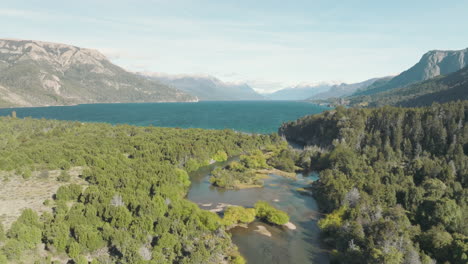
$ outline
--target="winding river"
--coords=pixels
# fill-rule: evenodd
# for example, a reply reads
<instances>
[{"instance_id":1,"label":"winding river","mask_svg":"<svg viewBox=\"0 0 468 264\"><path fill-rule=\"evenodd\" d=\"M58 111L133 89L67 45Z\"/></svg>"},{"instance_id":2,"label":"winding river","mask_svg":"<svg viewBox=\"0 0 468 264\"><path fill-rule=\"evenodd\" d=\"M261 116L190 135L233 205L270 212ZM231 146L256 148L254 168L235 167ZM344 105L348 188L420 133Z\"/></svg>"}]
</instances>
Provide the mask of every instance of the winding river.
<instances>
[{"instance_id":1,"label":"winding river","mask_svg":"<svg viewBox=\"0 0 468 264\"><path fill-rule=\"evenodd\" d=\"M257 221L252 223L247 227L237 227L230 230L233 242L237 245L242 254L250 264L266 264L286 263L290 264L319 263L329 263L327 254L320 244L317 223L319 216L316 200L309 194L305 194L297 189L309 186L312 181L317 179L317 174L313 173L306 176L299 173L296 180L287 178L272 174L264 182L264 188L259 188L236 190L226 190L214 187L209 182L210 173L216 166L223 166L228 162L223 162L204 167L191 174L192 184L187 198L196 203L202 208L208 210L215 209L226 204L239 205L252 208L256 201L261 200L267 201L276 207L287 212L290 216L291 221L296 227L295 231L284 227L271 226ZM257 231L267 229L263 234Z\"/></svg>"}]
</instances>

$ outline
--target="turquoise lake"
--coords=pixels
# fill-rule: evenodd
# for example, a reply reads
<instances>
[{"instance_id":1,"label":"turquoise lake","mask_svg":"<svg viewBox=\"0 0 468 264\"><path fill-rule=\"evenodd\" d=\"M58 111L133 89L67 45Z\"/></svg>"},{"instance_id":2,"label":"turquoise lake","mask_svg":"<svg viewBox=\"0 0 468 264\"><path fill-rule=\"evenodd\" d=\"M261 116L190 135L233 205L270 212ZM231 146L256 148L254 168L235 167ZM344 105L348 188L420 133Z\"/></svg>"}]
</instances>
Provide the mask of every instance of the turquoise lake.
<instances>
[{"instance_id":1,"label":"turquoise lake","mask_svg":"<svg viewBox=\"0 0 468 264\"><path fill-rule=\"evenodd\" d=\"M227 128L250 133L270 133L277 132L278 127L284 122L293 120L306 115L321 112L329 108L305 102L281 101L238 101L236 102L209 102L187 103L149 103L127 104L90 104L71 106L59 106L24 108L12 108L0 109L0 115L9 115L12 111L16 111L18 117L27 117L66 120L73 120L85 122L103 122L115 124L128 124L142 126L150 126L190 128L223 129Z\"/></svg>"}]
</instances>

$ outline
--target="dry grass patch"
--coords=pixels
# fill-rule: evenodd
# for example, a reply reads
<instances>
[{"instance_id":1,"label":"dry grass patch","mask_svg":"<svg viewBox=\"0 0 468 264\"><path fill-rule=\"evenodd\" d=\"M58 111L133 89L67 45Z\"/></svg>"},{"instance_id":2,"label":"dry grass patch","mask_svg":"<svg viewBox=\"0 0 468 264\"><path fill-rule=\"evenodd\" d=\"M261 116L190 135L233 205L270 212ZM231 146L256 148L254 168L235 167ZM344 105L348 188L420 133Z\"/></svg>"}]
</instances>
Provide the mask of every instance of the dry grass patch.
<instances>
[{"instance_id":1,"label":"dry grass patch","mask_svg":"<svg viewBox=\"0 0 468 264\"><path fill-rule=\"evenodd\" d=\"M0 220L6 229L18 218L24 208L30 208L34 210L39 214L46 212L51 212L51 207L44 205L44 201L48 199L51 200L59 187L71 183L83 185L87 184L84 180L78 177L82 172L83 168L81 167L73 167L67 172L70 174L71 178L69 182L60 182L56 179L60 174L62 170L40 171L32 172L32 177L28 179L24 179L20 176L6 172L0 172Z\"/></svg>"}]
</instances>

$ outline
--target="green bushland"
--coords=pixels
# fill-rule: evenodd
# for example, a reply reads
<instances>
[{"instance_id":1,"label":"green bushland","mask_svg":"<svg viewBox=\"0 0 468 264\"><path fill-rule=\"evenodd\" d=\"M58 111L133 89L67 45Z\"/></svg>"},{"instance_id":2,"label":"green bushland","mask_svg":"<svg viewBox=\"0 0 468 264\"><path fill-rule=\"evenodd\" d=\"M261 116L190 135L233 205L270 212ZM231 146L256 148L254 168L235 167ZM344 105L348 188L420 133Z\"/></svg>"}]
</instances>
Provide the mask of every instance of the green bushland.
<instances>
[{"instance_id":1,"label":"green bushland","mask_svg":"<svg viewBox=\"0 0 468 264\"><path fill-rule=\"evenodd\" d=\"M284 212L280 210L275 208L266 202L264 201L259 201L255 204L254 209L255 207L256 216L260 219L269 223L279 225L283 225L289 222L289 216Z\"/></svg>"},{"instance_id":2,"label":"green bushland","mask_svg":"<svg viewBox=\"0 0 468 264\"><path fill-rule=\"evenodd\" d=\"M228 227L234 226L238 224L247 224L253 222L257 218L270 224L283 225L289 222L289 216L284 212L280 210L275 208L266 202L264 201L258 201L253 208L245 208L241 206L230 206L224 211L224 215L221 223Z\"/></svg>"},{"instance_id":3,"label":"green bushland","mask_svg":"<svg viewBox=\"0 0 468 264\"><path fill-rule=\"evenodd\" d=\"M220 151L216 152L214 156L213 155L212 159L218 162L222 162L227 160L228 158L228 156L226 152L224 151Z\"/></svg>"},{"instance_id":4,"label":"green bushland","mask_svg":"<svg viewBox=\"0 0 468 264\"><path fill-rule=\"evenodd\" d=\"M238 224L246 224L250 223L254 221L256 216L256 212L255 209L251 208L246 208L239 206L229 206L224 212L224 217L223 215L222 223L226 226L232 226Z\"/></svg>"},{"instance_id":5,"label":"green bushland","mask_svg":"<svg viewBox=\"0 0 468 264\"><path fill-rule=\"evenodd\" d=\"M217 168L211 172L210 182L216 186L228 189L238 189L263 186L263 178L266 176L258 171L275 168L287 172L294 172L297 167L295 163L299 158L298 154L282 141L280 141L275 144L271 144L267 146L263 150L256 150L248 154L241 155L238 161L233 161L223 168Z\"/></svg>"},{"instance_id":6,"label":"green bushland","mask_svg":"<svg viewBox=\"0 0 468 264\"><path fill-rule=\"evenodd\" d=\"M332 256L332 263L433 263L433 259L440 263L468 263L468 100L421 108L408 108L386 107L371 109L346 108L342 107L316 115L308 116L281 126L280 133L288 139L309 145L299 157L306 168L320 170L320 179L313 184L313 192L322 211L329 214L318 223L323 232L324 239L334 250Z\"/></svg>"},{"instance_id":7,"label":"green bushland","mask_svg":"<svg viewBox=\"0 0 468 264\"><path fill-rule=\"evenodd\" d=\"M65 171L72 167L80 166L85 167L80 177L88 182L87 188L74 184L60 186L54 198L52 212L39 216L31 210L25 210L17 221L5 233L5 241L0 243L0 259L21 262L22 257L28 255L39 261L50 263L47 258L68 256L70 261L83 262L83 256L93 256L93 252L110 252L92 260L96 263L219 263L225 260L241 261L241 258L226 256L234 248L221 220L216 214L199 209L197 205L184 198L190 183L187 172L206 164L214 157L234 156L250 153L269 145L280 144L281 138L276 135L247 135L229 130L214 130L138 127L126 125L90 124L47 120L17 119L2 117L0 121L0 171L44 171L61 169ZM35 255L33 248L44 242L46 251L43 256Z\"/></svg>"},{"instance_id":8,"label":"green bushland","mask_svg":"<svg viewBox=\"0 0 468 264\"><path fill-rule=\"evenodd\" d=\"M246 168L243 164L235 161L233 161L224 168L219 167L215 169L211 172L210 182L214 185L220 187L228 189L239 189L245 186L263 186L263 181L256 175L255 170Z\"/></svg>"}]
</instances>

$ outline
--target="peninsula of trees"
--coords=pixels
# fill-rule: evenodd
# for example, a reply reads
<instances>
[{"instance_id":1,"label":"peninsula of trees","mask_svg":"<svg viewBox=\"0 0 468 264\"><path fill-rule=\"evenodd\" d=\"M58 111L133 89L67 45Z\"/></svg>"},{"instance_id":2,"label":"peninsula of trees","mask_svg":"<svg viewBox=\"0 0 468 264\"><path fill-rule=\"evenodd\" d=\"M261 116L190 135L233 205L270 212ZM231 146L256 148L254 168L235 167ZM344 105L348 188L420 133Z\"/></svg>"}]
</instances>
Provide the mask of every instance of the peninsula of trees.
<instances>
[{"instance_id":1,"label":"peninsula of trees","mask_svg":"<svg viewBox=\"0 0 468 264\"><path fill-rule=\"evenodd\" d=\"M423 108L408 108L386 107L369 109L345 108L341 107L316 115L308 116L282 126L278 132L288 139L308 146L302 154L303 166L320 171L320 180L314 183L313 192L322 210L329 214L319 222L327 244L333 248L332 263L435 263L468 263L468 101L437 104Z\"/></svg>"}]
</instances>

